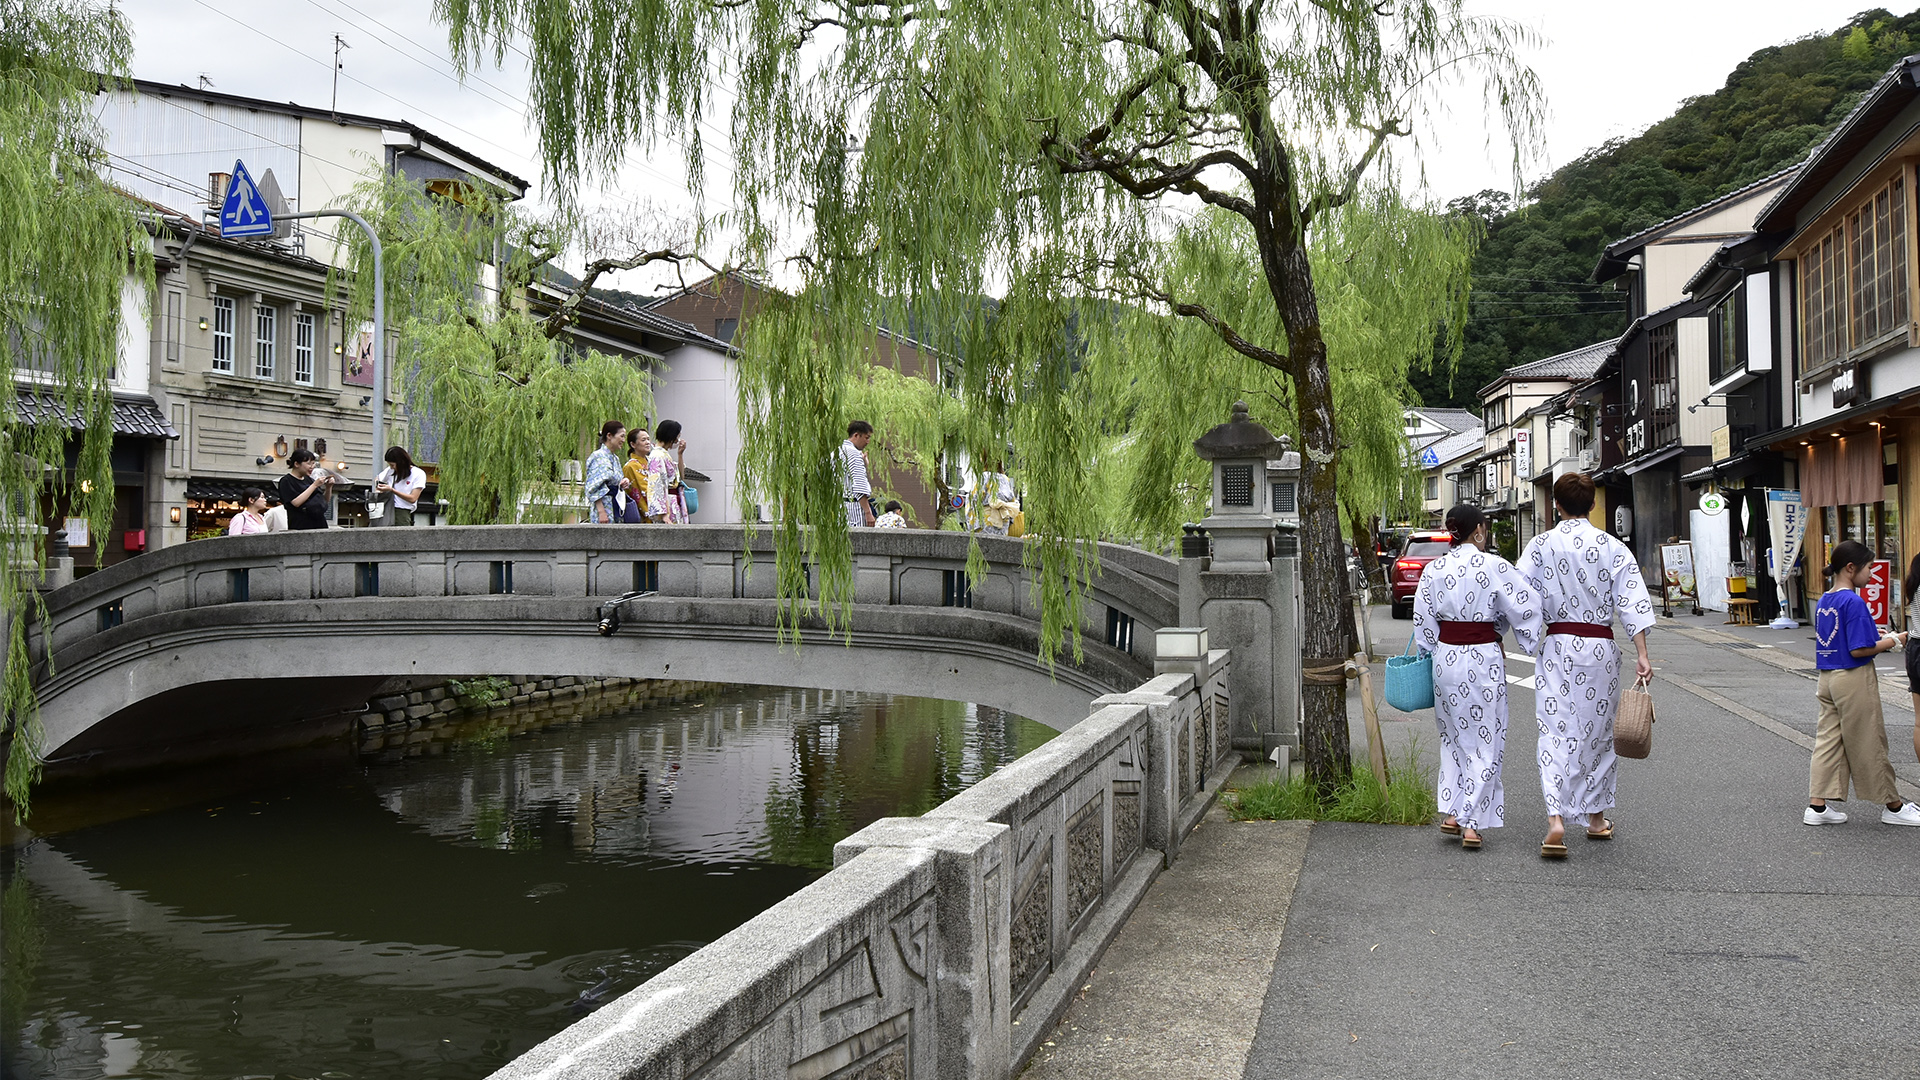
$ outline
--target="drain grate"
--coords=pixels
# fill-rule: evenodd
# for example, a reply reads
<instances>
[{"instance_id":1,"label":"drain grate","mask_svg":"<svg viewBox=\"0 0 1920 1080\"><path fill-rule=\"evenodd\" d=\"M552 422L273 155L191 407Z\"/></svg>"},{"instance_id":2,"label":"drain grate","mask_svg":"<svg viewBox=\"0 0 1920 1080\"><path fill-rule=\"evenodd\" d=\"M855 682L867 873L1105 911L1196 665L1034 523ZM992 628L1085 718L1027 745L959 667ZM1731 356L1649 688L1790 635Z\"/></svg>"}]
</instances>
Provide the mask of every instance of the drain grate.
<instances>
[{"instance_id":1,"label":"drain grate","mask_svg":"<svg viewBox=\"0 0 1920 1080\"><path fill-rule=\"evenodd\" d=\"M1721 647L1736 649L1759 649L1770 648L1773 646L1746 642L1720 642Z\"/></svg>"}]
</instances>

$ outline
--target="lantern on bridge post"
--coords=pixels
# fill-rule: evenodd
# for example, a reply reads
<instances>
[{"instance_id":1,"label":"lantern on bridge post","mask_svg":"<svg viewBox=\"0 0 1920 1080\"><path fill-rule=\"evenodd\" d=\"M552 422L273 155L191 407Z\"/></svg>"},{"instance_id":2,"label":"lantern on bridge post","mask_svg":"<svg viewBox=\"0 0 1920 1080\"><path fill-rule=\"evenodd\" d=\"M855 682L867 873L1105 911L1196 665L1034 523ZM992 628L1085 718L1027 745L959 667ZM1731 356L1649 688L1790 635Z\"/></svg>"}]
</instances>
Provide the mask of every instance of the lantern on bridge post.
<instances>
[{"instance_id":1,"label":"lantern on bridge post","mask_svg":"<svg viewBox=\"0 0 1920 1080\"><path fill-rule=\"evenodd\" d=\"M1285 461L1289 446L1250 418L1246 402L1235 402L1228 422L1210 430L1193 444L1196 453L1213 466L1211 514L1199 524L1211 548L1210 559L1182 558L1180 613L1185 626L1208 628L1212 646L1233 651L1229 680L1233 747L1248 759L1262 759L1297 746L1299 702L1298 592L1295 583L1297 546L1277 534L1271 461Z\"/></svg>"},{"instance_id":2,"label":"lantern on bridge post","mask_svg":"<svg viewBox=\"0 0 1920 1080\"><path fill-rule=\"evenodd\" d=\"M1193 444L1198 455L1212 464L1212 514L1200 524L1212 536L1212 572L1265 573L1271 569L1271 544L1274 522L1268 461L1284 452L1281 442L1263 426L1250 420L1245 401L1236 401L1229 422L1211 429Z\"/></svg>"}]
</instances>

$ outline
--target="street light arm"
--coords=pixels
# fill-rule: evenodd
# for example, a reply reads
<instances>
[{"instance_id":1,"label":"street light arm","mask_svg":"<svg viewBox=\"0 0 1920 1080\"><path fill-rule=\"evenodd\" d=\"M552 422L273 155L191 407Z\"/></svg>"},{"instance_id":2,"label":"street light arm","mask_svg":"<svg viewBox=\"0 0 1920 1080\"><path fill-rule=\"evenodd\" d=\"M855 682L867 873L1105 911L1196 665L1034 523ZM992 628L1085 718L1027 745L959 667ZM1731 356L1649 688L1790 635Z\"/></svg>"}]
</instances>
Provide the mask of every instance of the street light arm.
<instances>
[{"instance_id":1,"label":"street light arm","mask_svg":"<svg viewBox=\"0 0 1920 1080\"><path fill-rule=\"evenodd\" d=\"M377 233L363 217L353 211L342 209L323 209L282 215L287 220L314 219L325 217L342 217L350 220L361 228L371 247L374 267L373 320L375 327L373 338L372 458L369 483L381 472L385 449L385 408L386 386L383 249Z\"/></svg>"}]
</instances>

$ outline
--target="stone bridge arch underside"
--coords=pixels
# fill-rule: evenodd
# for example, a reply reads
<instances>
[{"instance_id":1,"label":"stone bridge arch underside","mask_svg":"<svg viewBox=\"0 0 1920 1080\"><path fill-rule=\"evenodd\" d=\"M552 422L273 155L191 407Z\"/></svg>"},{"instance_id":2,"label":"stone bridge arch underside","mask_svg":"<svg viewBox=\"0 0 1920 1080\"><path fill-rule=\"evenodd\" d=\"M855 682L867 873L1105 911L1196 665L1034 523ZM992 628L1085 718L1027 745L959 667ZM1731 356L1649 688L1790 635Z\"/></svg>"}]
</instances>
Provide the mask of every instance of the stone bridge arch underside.
<instances>
[{"instance_id":1,"label":"stone bridge arch underside","mask_svg":"<svg viewBox=\"0 0 1920 1080\"><path fill-rule=\"evenodd\" d=\"M124 562L48 595L55 665L46 676L44 627L34 635L45 752L56 771L173 745L216 743L352 712L395 676L427 680L494 674L681 679L884 692L991 704L1062 730L1086 717L1092 698L1128 689L1151 676L1152 630L1177 621L1175 563L1133 550L1103 547L1103 571L1087 592L1081 662L1064 653L1052 667L1040 659L1040 627L1016 541L984 540L989 575L964 592L965 535L909 531L855 533L856 599L849 635L831 637L819 623L805 627L798 648L777 636L771 550L753 552L740 527L577 525L338 531L201 541ZM658 591L624 603L618 633L598 633L599 606L639 581ZM1116 616L1125 630L1118 649L1102 643Z\"/></svg>"}]
</instances>

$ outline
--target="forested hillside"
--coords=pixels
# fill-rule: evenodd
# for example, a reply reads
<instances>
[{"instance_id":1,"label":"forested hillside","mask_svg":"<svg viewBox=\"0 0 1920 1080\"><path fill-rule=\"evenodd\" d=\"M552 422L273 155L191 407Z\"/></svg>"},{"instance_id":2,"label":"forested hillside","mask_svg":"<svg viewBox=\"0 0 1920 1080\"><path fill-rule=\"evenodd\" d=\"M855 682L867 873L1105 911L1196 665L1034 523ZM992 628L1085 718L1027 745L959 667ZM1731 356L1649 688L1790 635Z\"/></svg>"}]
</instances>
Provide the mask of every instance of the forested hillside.
<instances>
[{"instance_id":1,"label":"forested hillside","mask_svg":"<svg viewBox=\"0 0 1920 1080\"><path fill-rule=\"evenodd\" d=\"M1720 91L1687 101L1672 115L1636 137L1610 141L1563 167L1527 192L1527 204L1515 211L1507 193L1491 191L1453 201L1453 209L1487 219L1489 234L1474 263L1474 298L1465 354L1457 371L1416 372L1412 382L1427 404L1477 407L1476 391L1506 368L1615 335L1625 328L1625 295L1588 280L1605 245L1799 161L1831 130L1897 59L1912 52L1920 38L1920 11L1900 17L1875 8L1831 33L1757 51L1733 71Z\"/></svg>"}]
</instances>

